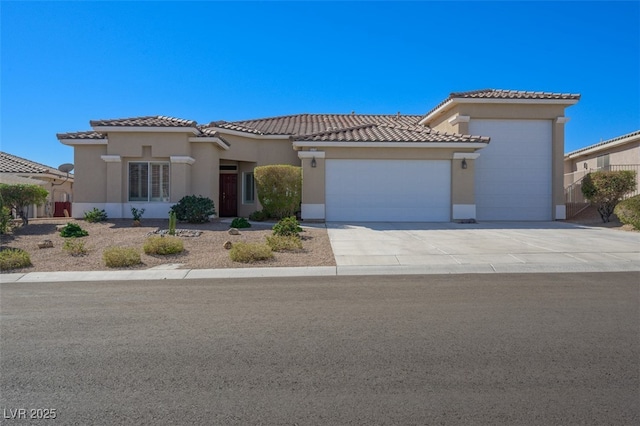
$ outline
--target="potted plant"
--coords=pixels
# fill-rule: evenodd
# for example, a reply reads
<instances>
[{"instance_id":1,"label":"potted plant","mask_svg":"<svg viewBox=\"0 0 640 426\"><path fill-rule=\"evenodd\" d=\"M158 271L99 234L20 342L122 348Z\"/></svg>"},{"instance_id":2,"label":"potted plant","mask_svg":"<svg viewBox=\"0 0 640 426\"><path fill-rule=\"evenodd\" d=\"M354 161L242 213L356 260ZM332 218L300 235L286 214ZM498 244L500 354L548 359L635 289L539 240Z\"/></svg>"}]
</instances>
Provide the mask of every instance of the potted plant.
<instances>
[{"instance_id":1,"label":"potted plant","mask_svg":"<svg viewBox=\"0 0 640 426\"><path fill-rule=\"evenodd\" d=\"M141 219L143 214L144 214L145 210L144 208L140 209L133 207L132 206L131 211L133 218L133 226L140 226Z\"/></svg>"}]
</instances>

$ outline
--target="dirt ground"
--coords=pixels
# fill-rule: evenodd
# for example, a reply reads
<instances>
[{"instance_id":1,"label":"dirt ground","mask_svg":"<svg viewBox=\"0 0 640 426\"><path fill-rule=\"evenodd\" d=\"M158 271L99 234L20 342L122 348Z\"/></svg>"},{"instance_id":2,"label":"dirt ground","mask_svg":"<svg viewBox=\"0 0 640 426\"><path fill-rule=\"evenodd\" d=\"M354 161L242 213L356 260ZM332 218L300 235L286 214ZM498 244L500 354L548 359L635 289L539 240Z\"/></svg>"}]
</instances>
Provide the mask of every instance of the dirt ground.
<instances>
[{"instance_id":1,"label":"dirt ground","mask_svg":"<svg viewBox=\"0 0 640 426\"><path fill-rule=\"evenodd\" d=\"M304 249L299 252L275 252L272 260L249 264L233 262L229 256L229 251L222 247L226 241L237 242L266 242L265 237L271 235L273 223L261 223L248 228L240 229L240 235L229 235L230 221L224 222L218 219L208 223L200 224L179 223L177 229L199 230L203 233L197 237L180 237L184 243L185 250L182 254L164 256L144 254L142 248L147 236L155 231L168 228L168 220L143 219L140 227L133 227L131 219L113 220L97 223L90 223L80 220L58 218L54 219L32 219L26 227L16 228L10 235L1 235L3 247L20 248L29 252L33 266L11 272L83 271L98 270L108 270L102 258L103 249L111 246L132 247L140 251L143 264L133 269L146 269L165 264L180 264L180 269L204 269L223 268L270 267L335 266L335 260L324 224L302 224L304 230L301 234ZM74 221L90 234L81 238L89 252L85 256L74 257L63 250L64 238L59 235L56 226ZM54 247L40 249L37 244L44 240L51 240Z\"/></svg>"}]
</instances>

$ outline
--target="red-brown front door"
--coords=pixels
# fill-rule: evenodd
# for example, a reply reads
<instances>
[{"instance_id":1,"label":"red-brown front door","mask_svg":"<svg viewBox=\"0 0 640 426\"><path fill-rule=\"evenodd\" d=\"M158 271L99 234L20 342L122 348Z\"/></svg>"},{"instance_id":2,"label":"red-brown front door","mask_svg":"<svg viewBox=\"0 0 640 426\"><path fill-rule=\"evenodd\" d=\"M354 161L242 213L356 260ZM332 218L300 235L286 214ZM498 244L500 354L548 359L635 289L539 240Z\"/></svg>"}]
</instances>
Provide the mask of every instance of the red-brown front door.
<instances>
[{"instance_id":1,"label":"red-brown front door","mask_svg":"<svg viewBox=\"0 0 640 426\"><path fill-rule=\"evenodd\" d=\"M233 217L237 216L237 174L220 174L219 203L219 217Z\"/></svg>"}]
</instances>

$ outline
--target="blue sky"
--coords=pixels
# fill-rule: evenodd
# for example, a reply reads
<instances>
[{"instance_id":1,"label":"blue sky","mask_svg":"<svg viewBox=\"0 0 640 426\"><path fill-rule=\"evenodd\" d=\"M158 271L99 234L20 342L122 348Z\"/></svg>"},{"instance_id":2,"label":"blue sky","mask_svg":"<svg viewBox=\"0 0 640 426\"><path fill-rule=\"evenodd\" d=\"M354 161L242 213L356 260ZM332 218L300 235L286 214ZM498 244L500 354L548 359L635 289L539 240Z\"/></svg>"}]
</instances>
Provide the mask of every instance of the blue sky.
<instances>
[{"instance_id":1,"label":"blue sky","mask_svg":"<svg viewBox=\"0 0 640 426\"><path fill-rule=\"evenodd\" d=\"M89 120L147 115L167 115L204 122L219 120L237 120L300 113L319 113L424 114L452 92L489 88L581 93L581 101L567 110L565 152L640 129L640 2L456 2L59 2L1 1L1 150L52 166L73 161L73 149L58 143L55 133L89 130Z\"/></svg>"}]
</instances>

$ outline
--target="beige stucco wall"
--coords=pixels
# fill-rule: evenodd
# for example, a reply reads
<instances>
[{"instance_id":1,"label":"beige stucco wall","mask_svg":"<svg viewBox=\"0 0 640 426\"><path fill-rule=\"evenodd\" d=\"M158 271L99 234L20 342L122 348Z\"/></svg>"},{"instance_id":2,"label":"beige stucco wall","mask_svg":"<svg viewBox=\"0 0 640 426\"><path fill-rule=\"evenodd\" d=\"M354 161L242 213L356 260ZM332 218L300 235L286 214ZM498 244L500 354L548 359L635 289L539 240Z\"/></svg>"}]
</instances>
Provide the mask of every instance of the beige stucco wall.
<instances>
[{"instance_id":1,"label":"beige stucco wall","mask_svg":"<svg viewBox=\"0 0 640 426\"><path fill-rule=\"evenodd\" d=\"M88 202L102 203L106 203L106 193L107 169L106 164L100 157L106 154L107 145L76 145L74 148L74 197L73 202L90 203Z\"/></svg>"}]
</instances>

